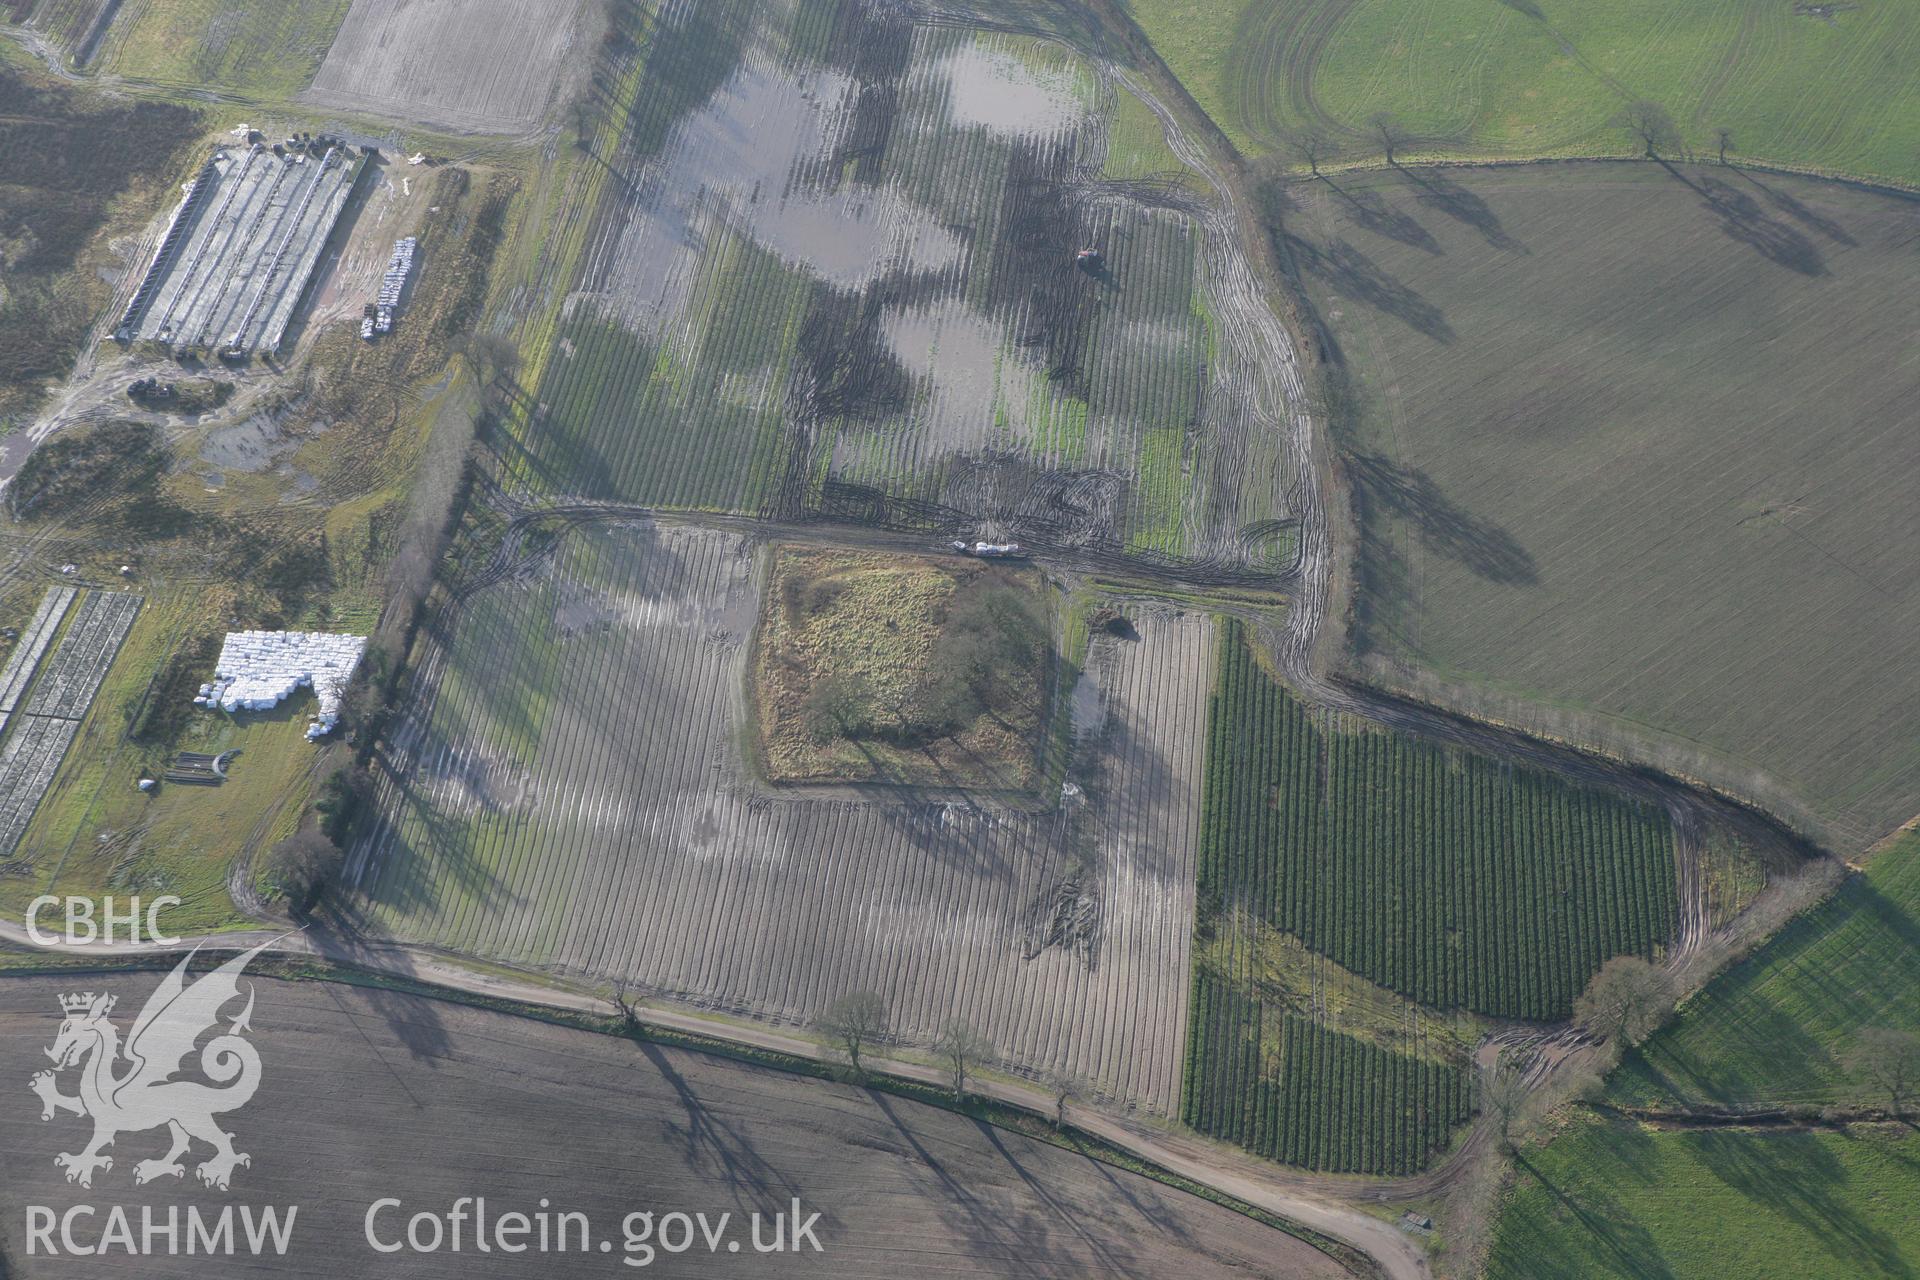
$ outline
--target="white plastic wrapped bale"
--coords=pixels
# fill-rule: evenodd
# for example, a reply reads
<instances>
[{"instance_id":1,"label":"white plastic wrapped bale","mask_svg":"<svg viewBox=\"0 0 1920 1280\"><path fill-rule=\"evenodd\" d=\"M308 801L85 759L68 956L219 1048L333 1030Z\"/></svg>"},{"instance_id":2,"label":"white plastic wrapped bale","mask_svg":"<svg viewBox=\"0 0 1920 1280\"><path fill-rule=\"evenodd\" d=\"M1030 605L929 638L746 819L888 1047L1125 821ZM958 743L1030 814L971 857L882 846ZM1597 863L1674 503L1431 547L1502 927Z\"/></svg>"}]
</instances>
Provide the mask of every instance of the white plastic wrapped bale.
<instances>
[{"instance_id":1,"label":"white plastic wrapped bale","mask_svg":"<svg viewBox=\"0 0 1920 1280\"><path fill-rule=\"evenodd\" d=\"M216 667L215 678L195 702L229 711L271 709L304 685L315 690L319 712L309 725L305 736L314 741L332 730L338 719L341 697L365 647L366 637L326 633L281 631L228 632Z\"/></svg>"}]
</instances>

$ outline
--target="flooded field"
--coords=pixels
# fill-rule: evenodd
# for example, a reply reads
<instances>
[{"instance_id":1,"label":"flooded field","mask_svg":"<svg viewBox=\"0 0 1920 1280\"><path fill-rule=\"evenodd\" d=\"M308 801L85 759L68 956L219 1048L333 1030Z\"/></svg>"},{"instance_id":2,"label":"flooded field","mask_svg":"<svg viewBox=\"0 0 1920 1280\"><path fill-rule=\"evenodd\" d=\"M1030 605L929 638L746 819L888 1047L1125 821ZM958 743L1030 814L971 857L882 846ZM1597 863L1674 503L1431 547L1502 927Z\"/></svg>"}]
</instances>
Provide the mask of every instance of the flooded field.
<instances>
[{"instance_id":1,"label":"flooded field","mask_svg":"<svg viewBox=\"0 0 1920 1280\"><path fill-rule=\"evenodd\" d=\"M1177 558L1242 561L1258 553L1245 532L1286 522L1291 471L1279 432L1250 394L1252 352L1233 336L1240 276L1206 183L1191 171L1124 181L1102 177L1115 105L1131 91L1104 69L1045 39L920 21L909 8L867 0L759 5L706 0L669 5L634 57L635 98L625 128L595 156L609 170L605 197L525 428L529 457L519 479L528 489L672 506L839 519Z\"/></svg>"}]
</instances>

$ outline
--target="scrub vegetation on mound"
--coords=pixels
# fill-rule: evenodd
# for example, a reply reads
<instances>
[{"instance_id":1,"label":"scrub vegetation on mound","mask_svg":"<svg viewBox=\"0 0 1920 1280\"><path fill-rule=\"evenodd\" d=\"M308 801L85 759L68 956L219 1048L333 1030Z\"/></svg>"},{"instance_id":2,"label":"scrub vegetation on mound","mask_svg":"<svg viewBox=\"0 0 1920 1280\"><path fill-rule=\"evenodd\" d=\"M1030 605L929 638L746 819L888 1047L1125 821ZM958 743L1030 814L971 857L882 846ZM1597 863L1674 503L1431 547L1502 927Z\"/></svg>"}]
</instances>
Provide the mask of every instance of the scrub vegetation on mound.
<instances>
[{"instance_id":1,"label":"scrub vegetation on mound","mask_svg":"<svg viewBox=\"0 0 1920 1280\"><path fill-rule=\"evenodd\" d=\"M16 519L51 519L152 486L167 469L169 459L159 430L143 422L109 421L96 426L66 431L33 451L6 490L6 510Z\"/></svg>"},{"instance_id":2,"label":"scrub vegetation on mound","mask_svg":"<svg viewBox=\"0 0 1920 1280\"><path fill-rule=\"evenodd\" d=\"M755 685L767 772L776 782L883 781L936 786L1027 787L1034 777L1038 734L1045 712L1051 651L1046 600L1036 575L966 560L935 560L784 547L776 551L758 639Z\"/></svg>"},{"instance_id":3,"label":"scrub vegetation on mound","mask_svg":"<svg viewBox=\"0 0 1920 1280\"><path fill-rule=\"evenodd\" d=\"M120 208L129 210L181 169L200 124L198 113L181 106L147 102L108 101L78 89L0 64L0 217L0 422L33 406L46 382L66 374L112 290L98 272L126 269L105 247L105 235Z\"/></svg>"},{"instance_id":4,"label":"scrub vegetation on mound","mask_svg":"<svg viewBox=\"0 0 1920 1280\"><path fill-rule=\"evenodd\" d=\"M1920 1135L1907 1128L1858 1127L1836 1132L1774 1132L1732 1129L1664 1131L1587 1115L1576 1120L1541 1150L1522 1152L1500 1215L1485 1276L1490 1280L1643 1280L1649 1277L1740 1277L1744 1280L1845 1280L1908 1276L1920 1268L1920 1220L1910 1210L1920 1198Z\"/></svg>"},{"instance_id":5,"label":"scrub vegetation on mound","mask_svg":"<svg viewBox=\"0 0 1920 1280\"><path fill-rule=\"evenodd\" d=\"M1609 1097L1629 1106L1747 1110L1821 1106L1852 1102L1880 1108L1888 1103L1857 1070L1864 1032L1920 1033L1920 834L1907 834L1872 859L1865 872L1852 877L1831 898L1798 918L1759 951L1683 1005L1678 1019L1630 1054L1609 1082Z\"/></svg>"},{"instance_id":6,"label":"scrub vegetation on mound","mask_svg":"<svg viewBox=\"0 0 1920 1280\"><path fill-rule=\"evenodd\" d=\"M1912 252L1913 202L1836 184L1718 166L1642 162L1338 174L1268 188L1336 365L1338 462L1359 518L1351 628L1365 677L1533 730L1641 758L1754 798L1833 843L1861 848L1920 810L1920 579L1920 525L1910 518L1920 436L1902 428L1920 391L1920 350L1911 341L1920 264Z\"/></svg>"},{"instance_id":7,"label":"scrub vegetation on mound","mask_svg":"<svg viewBox=\"0 0 1920 1280\"><path fill-rule=\"evenodd\" d=\"M1348 161L1378 162L1390 139L1399 154L1474 158L1638 154L1642 146L1622 119L1636 103L1653 103L1670 125L1673 147L1715 156L1725 130L1732 150L1768 163L1904 182L1920 182L1920 85L1910 72L1920 59L1920 5L1910 0L1820 5L1777 0L1489 0L1485 3L1430 4L1412 0L1308 0L1284 5L1252 0L1127 0L1126 7L1177 76L1241 148L1302 161L1300 141L1311 133Z\"/></svg>"}]
</instances>

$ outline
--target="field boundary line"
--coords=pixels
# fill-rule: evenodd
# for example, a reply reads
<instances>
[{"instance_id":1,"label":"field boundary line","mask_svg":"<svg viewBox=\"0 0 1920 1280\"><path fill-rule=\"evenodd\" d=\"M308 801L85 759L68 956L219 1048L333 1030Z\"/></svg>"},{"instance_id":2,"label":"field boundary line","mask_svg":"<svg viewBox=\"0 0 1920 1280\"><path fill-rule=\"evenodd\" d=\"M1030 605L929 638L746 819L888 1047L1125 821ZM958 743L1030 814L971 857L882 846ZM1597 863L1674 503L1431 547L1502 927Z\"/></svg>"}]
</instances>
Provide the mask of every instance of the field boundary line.
<instances>
[{"instance_id":1,"label":"field boundary line","mask_svg":"<svg viewBox=\"0 0 1920 1280\"><path fill-rule=\"evenodd\" d=\"M329 933L258 929L184 937L169 944L39 945L20 924L0 920L0 946L49 958L47 965L0 970L0 978L87 971L90 962L105 971L162 967L182 951L241 951L261 944L281 962L317 961L322 969L310 981L398 981L416 995L495 1007L498 1011L618 1033L610 1000L570 986L542 984L530 978L477 972L425 948L404 944L364 944ZM1432 1272L1423 1248L1387 1221L1303 1189L1260 1177L1253 1169L1216 1169L1201 1155L1083 1106L1067 1129L1111 1151L1075 1147L1080 1153L1149 1177L1261 1220L1265 1215L1300 1228L1290 1233L1326 1251L1318 1237L1344 1250L1366 1257L1375 1274L1393 1280L1431 1280ZM738 1025L683 1011L640 1007L632 1015L640 1037L660 1036L698 1052L739 1053L761 1066L822 1079L835 1079L839 1065L827 1049L799 1033ZM866 1084L908 1090L914 1099L966 1111L940 1095L947 1077L941 1068L869 1053L862 1059L875 1065ZM975 1082L981 1102L1050 1124L1053 1099L1032 1086L994 1079ZM590 1015L600 1026L581 1026L580 1015ZM1139 1166L1114 1160L1110 1151L1138 1162ZM1031 1138L1043 1135L1002 1124Z\"/></svg>"}]
</instances>

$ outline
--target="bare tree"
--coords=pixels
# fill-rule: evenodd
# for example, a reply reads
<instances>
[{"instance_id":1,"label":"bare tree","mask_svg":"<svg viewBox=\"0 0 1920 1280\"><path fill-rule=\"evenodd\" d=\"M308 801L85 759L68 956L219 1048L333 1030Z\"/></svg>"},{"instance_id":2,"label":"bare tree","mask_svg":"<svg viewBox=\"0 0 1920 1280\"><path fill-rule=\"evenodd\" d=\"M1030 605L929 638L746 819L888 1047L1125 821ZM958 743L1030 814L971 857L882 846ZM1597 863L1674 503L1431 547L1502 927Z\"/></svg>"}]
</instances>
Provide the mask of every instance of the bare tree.
<instances>
[{"instance_id":1,"label":"bare tree","mask_svg":"<svg viewBox=\"0 0 1920 1280\"><path fill-rule=\"evenodd\" d=\"M1493 1122L1496 1144L1503 1153L1511 1150L1514 1125L1527 1099L1528 1091L1520 1065L1509 1050L1502 1050L1491 1068L1484 1073L1480 1082L1480 1109Z\"/></svg>"},{"instance_id":2,"label":"bare tree","mask_svg":"<svg viewBox=\"0 0 1920 1280\"><path fill-rule=\"evenodd\" d=\"M458 349L467 357L477 378L483 383L490 383L498 376L512 377L521 367L521 356L517 345L510 339L502 335L483 332L470 332L457 340Z\"/></svg>"},{"instance_id":3,"label":"bare tree","mask_svg":"<svg viewBox=\"0 0 1920 1280\"><path fill-rule=\"evenodd\" d=\"M1920 1090L1920 1035L1882 1027L1870 1027L1862 1030L1845 1059L1845 1067L1865 1091L1877 1099L1884 1099L1889 1115L1904 1116Z\"/></svg>"},{"instance_id":4,"label":"bare tree","mask_svg":"<svg viewBox=\"0 0 1920 1280\"><path fill-rule=\"evenodd\" d=\"M338 874L345 860L341 849L318 828L309 826L277 843L268 854L267 867L270 876L287 902L289 910L296 916L303 916L310 911Z\"/></svg>"},{"instance_id":5,"label":"bare tree","mask_svg":"<svg viewBox=\"0 0 1920 1280\"><path fill-rule=\"evenodd\" d=\"M1633 956L1618 956L1605 963L1574 1003L1574 1021L1588 1032L1608 1040L1620 1040L1629 1045L1643 1041L1671 1013L1676 997L1666 973L1647 961Z\"/></svg>"},{"instance_id":6,"label":"bare tree","mask_svg":"<svg viewBox=\"0 0 1920 1280\"><path fill-rule=\"evenodd\" d=\"M955 1020L947 1024L933 1046L935 1051L947 1066L956 1099L964 1099L968 1072L994 1057L995 1049L991 1041L968 1024Z\"/></svg>"},{"instance_id":7,"label":"bare tree","mask_svg":"<svg viewBox=\"0 0 1920 1280\"><path fill-rule=\"evenodd\" d=\"M1048 1076L1047 1084L1054 1101L1053 1125L1057 1130L1065 1127L1067 1104L1085 1097L1088 1091L1085 1080L1069 1073L1061 1072Z\"/></svg>"},{"instance_id":8,"label":"bare tree","mask_svg":"<svg viewBox=\"0 0 1920 1280\"><path fill-rule=\"evenodd\" d=\"M862 1074L861 1053L865 1047L885 1034L888 1024L888 1006L883 997L873 991L854 991L832 1002L815 1020L815 1029L847 1056L854 1071Z\"/></svg>"},{"instance_id":9,"label":"bare tree","mask_svg":"<svg viewBox=\"0 0 1920 1280\"><path fill-rule=\"evenodd\" d=\"M613 984L612 1001L625 1029L631 1032L639 1029L641 1025L639 1013L644 1001L643 988L626 977L619 977Z\"/></svg>"},{"instance_id":10,"label":"bare tree","mask_svg":"<svg viewBox=\"0 0 1920 1280\"><path fill-rule=\"evenodd\" d=\"M1714 130L1718 153L1719 163L1725 166L1727 153L1733 146L1733 133L1731 129L1726 127L1721 127Z\"/></svg>"},{"instance_id":11,"label":"bare tree","mask_svg":"<svg viewBox=\"0 0 1920 1280\"><path fill-rule=\"evenodd\" d=\"M1320 177L1319 162L1332 160L1339 155L1339 145L1333 137L1321 130L1309 128L1298 131L1289 137L1289 149L1296 158L1308 164L1312 176Z\"/></svg>"},{"instance_id":12,"label":"bare tree","mask_svg":"<svg viewBox=\"0 0 1920 1280\"><path fill-rule=\"evenodd\" d=\"M1619 118L1622 125L1640 141L1643 147L1644 159L1658 159L1662 151L1676 151L1680 142L1679 132L1670 114L1660 104L1647 100L1639 100L1628 106Z\"/></svg>"},{"instance_id":13,"label":"bare tree","mask_svg":"<svg viewBox=\"0 0 1920 1280\"><path fill-rule=\"evenodd\" d=\"M1408 132L1391 113L1382 111L1369 116L1367 123L1379 140L1384 150L1386 163L1391 166L1396 163L1396 150L1412 140Z\"/></svg>"}]
</instances>

